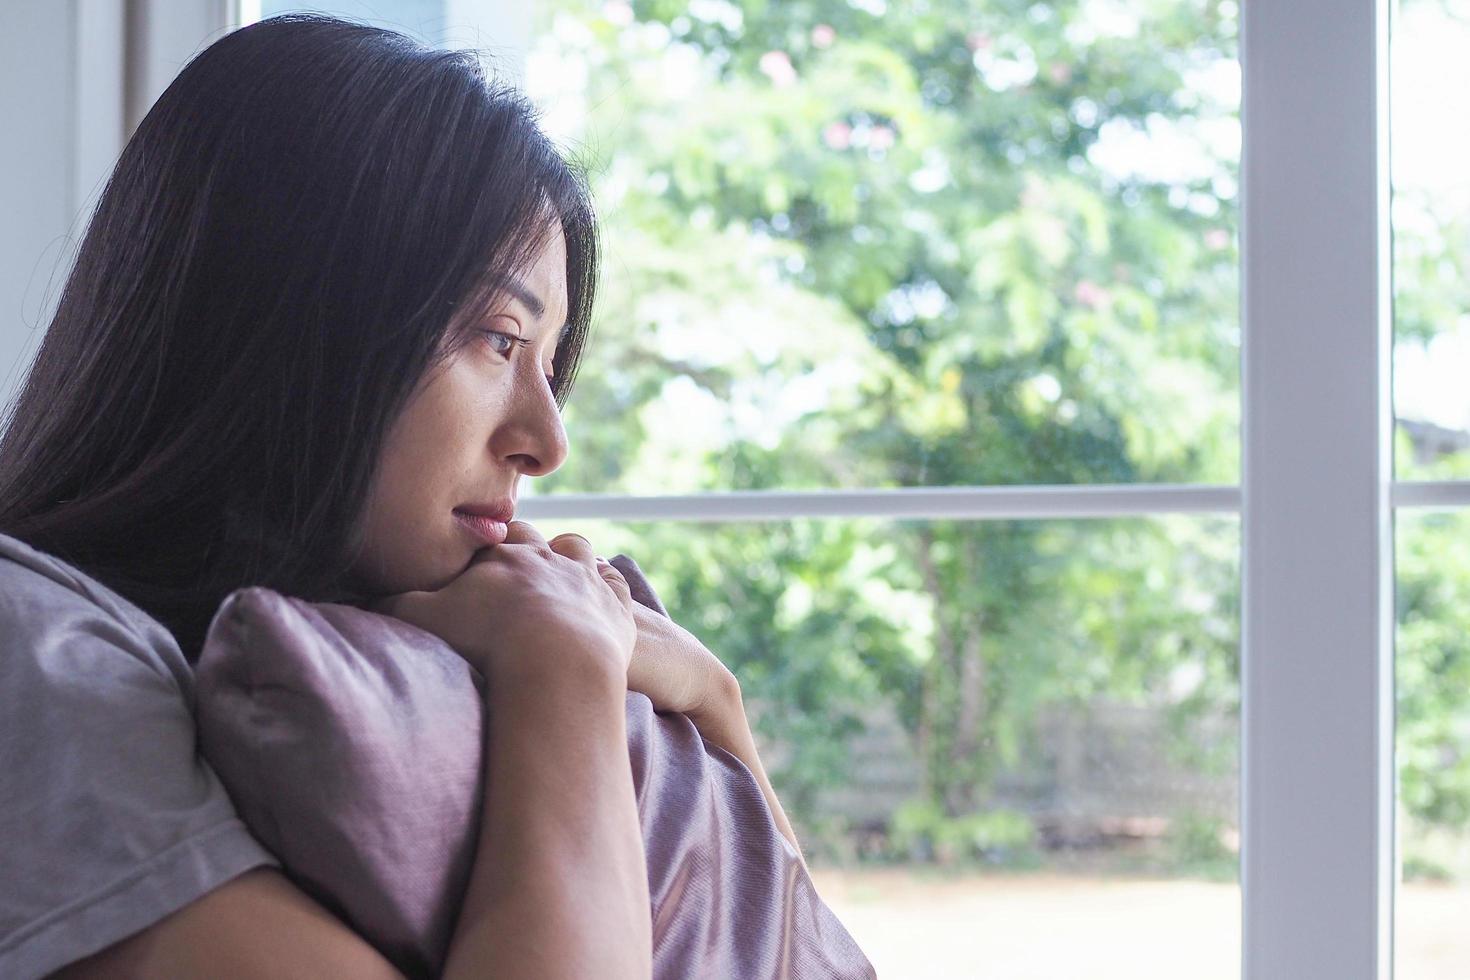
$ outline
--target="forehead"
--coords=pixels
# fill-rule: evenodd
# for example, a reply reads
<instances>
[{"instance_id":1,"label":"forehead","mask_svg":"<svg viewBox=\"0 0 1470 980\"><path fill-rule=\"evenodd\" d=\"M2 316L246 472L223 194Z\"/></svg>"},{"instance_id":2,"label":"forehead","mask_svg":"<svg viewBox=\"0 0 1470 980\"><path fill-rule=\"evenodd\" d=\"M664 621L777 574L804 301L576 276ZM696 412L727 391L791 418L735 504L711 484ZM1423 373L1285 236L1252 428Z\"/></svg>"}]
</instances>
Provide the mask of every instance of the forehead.
<instances>
[{"instance_id":1,"label":"forehead","mask_svg":"<svg viewBox=\"0 0 1470 980\"><path fill-rule=\"evenodd\" d=\"M564 289L566 280L567 250L561 226L558 221L553 226L540 250L534 255L522 275L540 284Z\"/></svg>"},{"instance_id":2,"label":"forehead","mask_svg":"<svg viewBox=\"0 0 1470 980\"><path fill-rule=\"evenodd\" d=\"M568 313L567 278L567 250L559 222L554 227L545 245L533 258L529 265L520 272L519 278L531 296L517 295L537 318L545 317L559 323L565 319Z\"/></svg>"},{"instance_id":3,"label":"forehead","mask_svg":"<svg viewBox=\"0 0 1470 980\"><path fill-rule=\"evenodd\" d=\"M503 310L513 302L517 302L528 310L534 318L565 320L568 314L566 262L566 249L558 227L557 232L540 251L531 256L508 275L491 275L477 287L478 298L466 305L465 312L468 322L472 323Z\"/></svg>"}]
</instances>

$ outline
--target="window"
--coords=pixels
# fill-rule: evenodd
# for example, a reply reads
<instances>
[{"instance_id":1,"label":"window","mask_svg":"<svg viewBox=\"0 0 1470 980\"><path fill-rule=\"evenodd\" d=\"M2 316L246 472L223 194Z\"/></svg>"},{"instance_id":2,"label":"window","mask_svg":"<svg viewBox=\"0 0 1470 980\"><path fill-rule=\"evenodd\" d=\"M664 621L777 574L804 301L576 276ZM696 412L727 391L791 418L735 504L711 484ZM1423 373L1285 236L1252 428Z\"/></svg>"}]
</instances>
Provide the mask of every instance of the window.
<instances>
[{"instance_id":1,"label":"window","mask_svg":"<svg viewBox=\"0 0 1470 980\"><path fill-rule=\"evenodd\" d=\"M1239 79L1232 8L1170 3L1143 9L1103 3L966 12L958 5L637 5L572 1L537 5L524 77L555 135L593 168L608 260L595 361L566 412L578 449L560 471L528 488L546 508L592 493L605 521L577 529L642 561L656 585L678 592L670 607L741 675L759 731L783 761L772 775L830 893L881 973L959 975L983 962L988 975L1197 976L1238 975L1239 530L1233 514L1239 468L1239 325L1236 232ZM984 488L1074 487L1097 521L1063 520L1044 491L1016 491L1031 520L992 511ZM681 495L686 520L606 524L611 495ZM731 521L729 491L770 509L761 522ZM973 512L898 511L922 493ZM989 922L955 928L955 909L993 907ZM920 876L937 868L958 874L944 894ZM861 517L833 512L831 491L846 491ZM1074 909L1075 926L1056 925L1061 905ZM1162 899L1173 927L1147 910Z\"/></svg>"},{"instance_id":2,"label":"window","mask_svg":"<svg viewBox=\"0 0 1470 980\"><path fill-rule=\"evenodd\" d=\"M1470 144L1462 126L1447 124L1470 77L1462 55L1470 41L1470 3L1403 0L1391 39L1395 370L1396 468L1400 479L1447 481L1470 477L1470 290ZM1399 980L1425 980L1470 974L1470 942L1460 929L1446 934L1444 924L1462 922L1470 907L1470 602L1469 511L1445 507L1401 513L1397 524L1396 575L1397 639L1396 676L1399 851L1402 877L1396 920Z\"/></svg>"}]
</instances>

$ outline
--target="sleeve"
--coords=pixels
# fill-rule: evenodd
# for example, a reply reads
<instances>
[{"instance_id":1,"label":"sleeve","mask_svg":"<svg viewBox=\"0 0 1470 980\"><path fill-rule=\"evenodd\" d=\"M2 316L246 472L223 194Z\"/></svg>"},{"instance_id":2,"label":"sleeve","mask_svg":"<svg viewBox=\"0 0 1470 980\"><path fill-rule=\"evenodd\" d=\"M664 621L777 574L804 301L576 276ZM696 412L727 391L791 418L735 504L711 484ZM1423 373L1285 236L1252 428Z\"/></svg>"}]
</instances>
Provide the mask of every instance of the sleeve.
<instances>
[{"instance_id":1,"label":"sleeve","mask_svg":"<svg viewBox=\"0 0 1470 980\"><path fill-rule=\"evenodd\" d=\"M0 560L0 780L0 978L38 978L146 928L253 866L281 864L248 832L219 780L198 752L190 696L155 645L86 596L53 579Z\"/></svg>"}]
</instances>

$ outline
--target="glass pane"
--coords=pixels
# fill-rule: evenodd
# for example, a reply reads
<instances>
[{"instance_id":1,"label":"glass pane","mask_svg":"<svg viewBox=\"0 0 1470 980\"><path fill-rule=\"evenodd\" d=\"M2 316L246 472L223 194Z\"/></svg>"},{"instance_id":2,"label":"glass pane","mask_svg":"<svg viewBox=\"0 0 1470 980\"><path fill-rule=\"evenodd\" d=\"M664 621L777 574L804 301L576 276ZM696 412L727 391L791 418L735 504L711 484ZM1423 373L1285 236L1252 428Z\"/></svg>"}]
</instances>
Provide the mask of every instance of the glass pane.
<instances>
[{"instance_id":1,"label":"glass pane","mask_svg":"<svg viewBox=\"0 0 1470 980\"><path fill-rule=\"evenodd\" d=\"M753 524L533 520L547 537L572 529L587 536L599 554L625 553L637 560L673 615L739 676L763 762L808 856L818 889L872 960L880 975L916 980L981 975L998 980L1045 977L1133 980L1239 977L1238 794L1238 522L1233 518L1180 517L1108 521L986 522L807 519Z\"/></svg>"},{"instance_id":2,"label":"glass pane","mask_svg":"<svg viewBox=\"0 0 1470 980\"><path fill-rule=\"evenodd\" d=\"M537 490L654 493L723 489L1236 481L1238 474L1237 170L1239 81L1235 0L1085 0L1014 4L829 0L808 3L549 0L538 4L525 81L551 132L590 166L603 225L606 258L595 338L566 414L583 450Z\"/></svg>"},{"instance_id":3,"label":"glass pane","mask_svg":"<svg viewBox=\"0 0 1470 980\"><path fill-rule=\"evenodd\" d=\"M1470 548L1470 512L1400 511L1397 522L1397 726L1399 851L1402 877L1396 909L1396 980L1462 980L1470 971L1470 801Z\"/></svg>"},{"instance_id":4,"label":"glass pane","mask_svg":"<svg viewBox=\"0 0 1470 980\"><path fill-rule=\"evenodd\" d=\"M262 18L284 13L301 12L323 13L405 33L428 45L452 48L480 48L499 66L515 72L514 51L506 51L508 19L505 0L323 0L319 2L296 2L292 0L259 0L259 13Z\"/></svg>"},{"instance_id":5,"label":"glass pane","mask_svg":"<svg viewBox=\"0 0 1470 980\"><path fill-rule=\"evenodd\" d=\"M1463 123L1463 94L1470 85L1470 0L1402 0L1393 28L1391 56L1394 271L1396 456L1399 479L1470 479L1470 289L1470 131Z\"/></svg>"}]
</instances>

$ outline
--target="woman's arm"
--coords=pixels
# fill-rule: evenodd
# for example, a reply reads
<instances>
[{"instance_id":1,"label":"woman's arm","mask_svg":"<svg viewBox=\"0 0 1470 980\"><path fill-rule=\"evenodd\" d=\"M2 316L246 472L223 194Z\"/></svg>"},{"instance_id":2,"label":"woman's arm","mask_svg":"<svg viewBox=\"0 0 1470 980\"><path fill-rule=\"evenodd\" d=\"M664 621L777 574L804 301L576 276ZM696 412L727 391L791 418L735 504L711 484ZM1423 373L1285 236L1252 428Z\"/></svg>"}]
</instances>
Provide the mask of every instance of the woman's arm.
<instances>
[{"instance_id":1,"label":"woman's arm","mask_svg":"<svg viewBox=\"0 0 1470 980\"><path fill-rule=\"evenodd\" d=\"M682 713L691 720L705 740L732 753L748 767L759 783L779 830L790 842L806 867L799 843L761 763L744 708L739 679L710 650L658 608L662 606L635 562L621 554L619 567L640 599L632 606L638 633L627 676L627 688L647 695L657 711Z\"/></svg>"},{"instance_id":2,"label":"woman's arm","mask_svg":"<svg viewBox=\"0 0 1470 980\"><path fill-rule=\"evenodd\" d=\"M537 978L588 977L649 978L652 948L648 878L627 744L624 677L597 667L557 685L524 685L504 691L487 690L486 779L480 840L466 896L460 912L443 975L448 980L476 977Z\"/></svg>"},{"instance_id":3,"label":"woman's arm","mask_svg":"<svg viewBox=\"0 0 1470 980\"><path fill-rule=\"evenodd\" d=\"M767 801L778 828L795 849L805 870L807 866L799 842L760 760L753 735L749 725L738 683L726 687L726 692L709 707L689 716L704 739L730 752L742 761L755 777Z\"/></svg>"}]
</instances>

